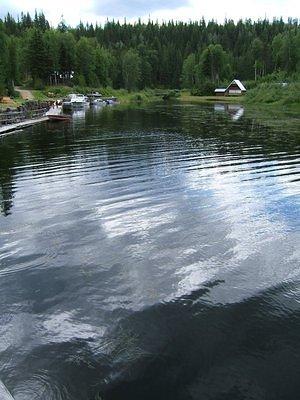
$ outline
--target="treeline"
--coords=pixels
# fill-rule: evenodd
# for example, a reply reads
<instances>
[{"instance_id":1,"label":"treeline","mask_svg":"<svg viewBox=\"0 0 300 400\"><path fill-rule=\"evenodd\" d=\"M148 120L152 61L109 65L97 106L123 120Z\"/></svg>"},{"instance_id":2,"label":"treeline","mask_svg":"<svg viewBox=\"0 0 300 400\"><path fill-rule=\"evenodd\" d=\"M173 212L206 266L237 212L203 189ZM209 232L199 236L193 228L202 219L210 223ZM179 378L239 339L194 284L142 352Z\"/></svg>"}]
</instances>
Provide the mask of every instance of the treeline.
<instances>
[{"instance_id":1,"label":"treeline","mask_svg":"<svg viewBox=\"0 0 300 400\"><path fill-rule=\"evenodd\" d=\"M32 18L27 12L15 20L9 13L0 23L0 94L5 92L12 93L14 84L26 83L38 88L46 84L76 84L81 86L125 88L129 90L151 87L172 88L202 88L215 85L234 77L244 80L254 80L280 70L289 77L300 72L300 27L298 19L285 22L281 19L272 21L265 20L254 22L250 20L235 22L228 20L223 24L203 20L187 23L170 21L162 24L152 22L144 23L140 21L134 24L114 22L108 22L103 26L81 23L75 28L67 26L62 20L56 28L50 26L43 13L37 14Z\"/></svg>"}]
</instances>

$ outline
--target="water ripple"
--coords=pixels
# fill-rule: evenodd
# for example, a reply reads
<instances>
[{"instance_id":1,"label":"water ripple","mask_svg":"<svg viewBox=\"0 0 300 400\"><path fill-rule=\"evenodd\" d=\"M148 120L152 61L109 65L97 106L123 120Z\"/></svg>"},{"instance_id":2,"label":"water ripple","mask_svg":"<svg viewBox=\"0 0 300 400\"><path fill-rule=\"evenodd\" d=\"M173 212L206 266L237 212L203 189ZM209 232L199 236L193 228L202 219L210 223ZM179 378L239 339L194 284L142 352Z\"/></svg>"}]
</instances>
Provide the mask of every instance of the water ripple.
<instances>
[{"instance_id":1,"label":"water ripple","mask_svg":"<svg viewBox=\"0 0 300 400\"><path fill-rule=\"evenodd\" d=\"M99 395L106 400L150 398L182 400L202 398L263 398L266 392L274 399L295 398L297 392L294 368L299 299L300 260L299 187L299 137L295 117L290 128L274 126L270 117L259 121L248 109L239 121L215 111L211 107L158 105L140 110L116 108L74 116L74 125L43 128L36 127L2 139L0 145L0 330L2 340L0 344L0 375L16 400L85 400ZM271 375L279 376L279 360L283 360L287 372L282 386L277 378L273 393Z\"/></svg>"}]
</instances>

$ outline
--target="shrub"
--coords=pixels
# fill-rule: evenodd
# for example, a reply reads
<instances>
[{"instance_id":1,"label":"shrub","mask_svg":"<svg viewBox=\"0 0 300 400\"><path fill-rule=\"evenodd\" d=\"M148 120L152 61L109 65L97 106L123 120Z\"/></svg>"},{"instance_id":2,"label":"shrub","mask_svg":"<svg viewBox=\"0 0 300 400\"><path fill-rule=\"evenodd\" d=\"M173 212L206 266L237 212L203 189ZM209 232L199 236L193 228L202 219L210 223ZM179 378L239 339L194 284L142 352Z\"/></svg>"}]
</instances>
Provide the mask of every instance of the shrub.
<instances>
[{"instance_id":1,"label":"shrub","mask_svg":"<svg viewBox=\"0 0 300 400\"><path fill-rule=\"evenodd\" d=\"M34 90L44 90L45 88L45 86L41 79L37 78L36 80L35 78L34 84L33 86Z\"/></svg>"},{"instance_id":2,"label":"shrub","mask_svg":"<svg viewBox=\"0 0 300 400\"><path fill-rule=\"evenodd\" d=\"M78 85L78 86L83 87L87 86L86 85L86 81L83 75L79 75L76 80Z\"/></svg>"},{"instance_id":3,"label":"shrub","mask_svg":"<svg viewBox=\"0 0 300 400\"><path fill-rule=\"evenodd\" d=\"M1 100L2 98L6 93L6 89L4 83L3 84L0 80L0 96Z\"/></svg>"},{"instance_id":4,"label":"shrub","mask_svg":"<svg viewBox=\"0 0 300 400\"><path fill-rule=\"evenodd\" d=\"M199 83L198 87L191 90L191 94L195 96L202 96L213 95L216 86L213 82L209 81L201 81L203 82Z\"/></svg>"},{"instance_id":5,"label":"shrub","mask_svg":"<svg viewBox=\"0 0 300 400\"><path fill-rule=\"evenodd\" d=\"M21 96L19 92L15 91L14 92L13 97L16 98L20 98Z\"/></svg>"},{"instance_id":6,"label":"shrub","mask_svg":"<svg viewBox=\"0 0 300 400\"><path fill-rule=\"evenodd\" d=\"M181 91L173 89L175 90L169 90L167 93L163 94L163 100L169 100L173 98L176 98L180 96L180 92Z\"/></svg>"},{"instance_id":7,"label":"shrub","mask_svg":"<svg viewBox=\"0 0 300 400\"><path fill-rule=\"evenodd\" d=\"M300 83L298 82L288 83L284 85L280 82L275 82L273 83L261 83L256 87L248 91L246 97L246 101L250 103L257 103L278 104L287 105L296 104L300 104Z\"/></svg>"},{"instance_id":8,"label":"shrub","mask_svg":"<svg viewBox=\"0 0 300 400\"><path fill-rule=\"evenodd\" d=\"M135 94L133 99L138 102L141 102L143 99L142 95L140 94Z\"/></svg>"}]
</instances>

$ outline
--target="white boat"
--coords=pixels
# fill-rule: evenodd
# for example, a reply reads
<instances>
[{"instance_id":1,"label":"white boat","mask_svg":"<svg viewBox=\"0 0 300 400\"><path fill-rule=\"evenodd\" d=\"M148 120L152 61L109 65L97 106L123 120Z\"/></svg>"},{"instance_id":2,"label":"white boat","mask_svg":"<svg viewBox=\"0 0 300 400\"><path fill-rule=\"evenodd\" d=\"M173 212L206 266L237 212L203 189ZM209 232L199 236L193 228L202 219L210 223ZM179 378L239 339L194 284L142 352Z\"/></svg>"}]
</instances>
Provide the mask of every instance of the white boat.
<instances>
[{"instance_id":1,"label":"white boat","mask_svg":"<svg viewBox=\"0 0 300 400\"><path fill-rule=\"evenodd\" d=\"M75 107L83 107L89 104L88 99L85 95L81 94L70 94L62 101L63 108L70 108L68 109Z\"/></svg>"},{"instance_id":2,"label":"white boat","mask_svg":"<svg viewBox=\"0 0 300 400\"><path fill-rule=\"evenodd\" d=\"M104 105L104 100L103 102L102 95L98 92L94 92L92 93L87 95L87 96L89 100L90 105Z\"/></svg>"},{"instance_id":3,"label":"white boat","mask_svg":"<svg viewBox=\"0 0 300 400\"><path fill-rule=\"evenodd\" d=\"M111 105L118 104L118 99L115 97L107 97L109 98L104 98L103 100L107 105Z\"/></svg>"},{"instance_id":4,"label":"white boat","mask_svg":"<svg viewBox=\"0 0 300 400\"><path fill-rule=\"evenodd\" d=\"M91 100L90 101L90 105L103 105L105 104L102 98L95 98Z\"/></svg>"}]
</instances>

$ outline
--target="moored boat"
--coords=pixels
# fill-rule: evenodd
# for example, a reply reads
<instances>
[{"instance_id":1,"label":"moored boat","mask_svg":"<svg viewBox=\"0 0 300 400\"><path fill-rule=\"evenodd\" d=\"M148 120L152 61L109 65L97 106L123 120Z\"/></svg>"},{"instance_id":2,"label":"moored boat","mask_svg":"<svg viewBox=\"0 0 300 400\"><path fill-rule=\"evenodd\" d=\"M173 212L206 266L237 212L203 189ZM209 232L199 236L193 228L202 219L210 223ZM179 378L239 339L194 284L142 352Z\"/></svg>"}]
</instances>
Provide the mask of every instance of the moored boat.
<instances>
[{"instance_id":1,"label":"moored boat","mask_svg":"<svg viewBox=\"0 0 300 400\"><path fill-rule=\"evenodd\" d=\"M49 120L52 121L69 121L71 120L71 116L70 115L62 114L51 114L49 115L48 116Z\"/></svg>"},{"instance_id":2,"label":"moored boat","mask_svg":"<svg viewBox=\"0 0 300 400\"><path fill-rule=\"evenodd\" d=\"M77 107L83 107L89 104L88 102L88 98L85 95L81 94L69 94L62 102L62 104L63 108L67 109L71 109Z\"/></svg>"},{"instance_id":3,"label":"moored boat","mask_svg":"<svg viewBox=\"0 0 300 400\"><path fill-rule=\"evenodd\" d=\"M108 105L116 104L118 103L118 99L115 97L106 97L108 98L103 98L103 101Z\"/></svg>"},{"instance_id":4,"label":"moored boat","mask_svg":"<svg viewBox=\"0 0 300 400\"><path fill-rule=\"evenodd\" d=\"M88 93L87 97L89 101L90 105L103 105L104 103L102 98L102 94L101 94L98 92L93 92L89 94Z\"/></svg>"}]
</instances>

